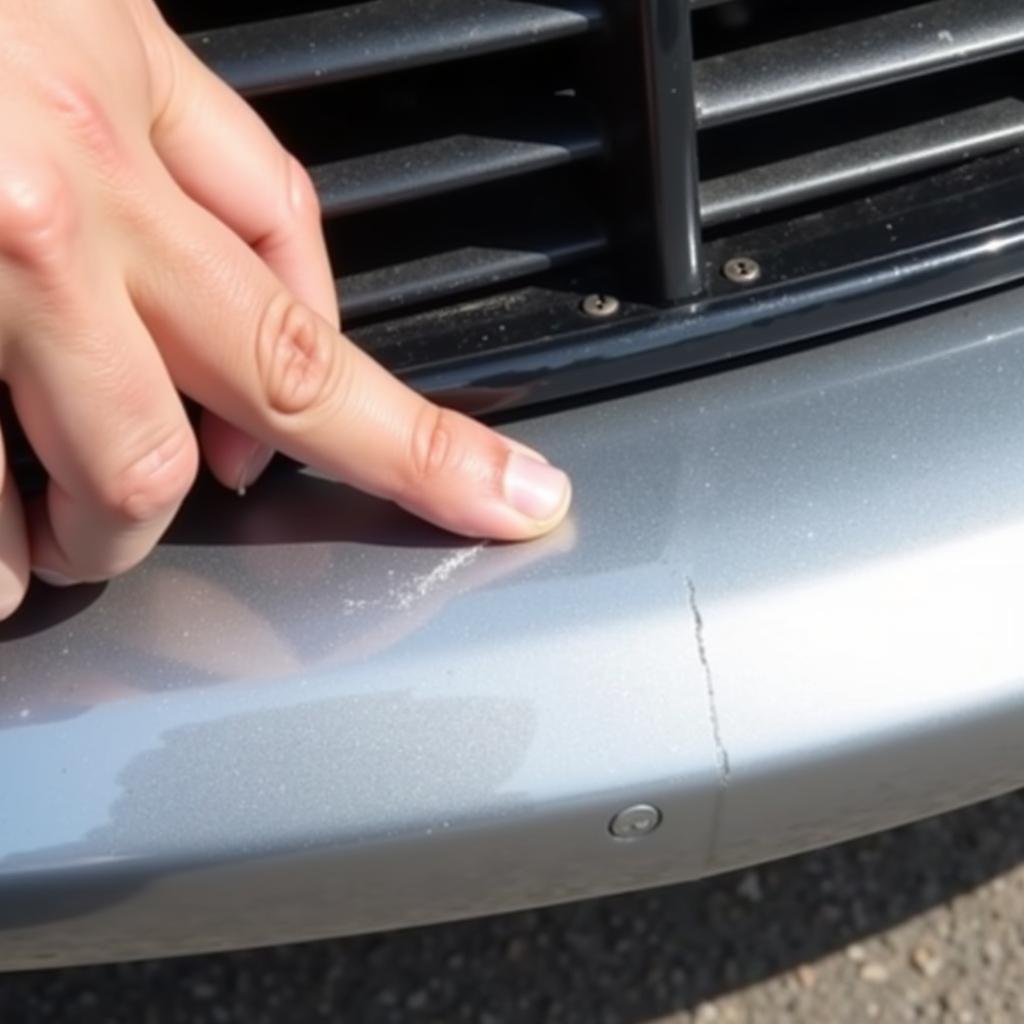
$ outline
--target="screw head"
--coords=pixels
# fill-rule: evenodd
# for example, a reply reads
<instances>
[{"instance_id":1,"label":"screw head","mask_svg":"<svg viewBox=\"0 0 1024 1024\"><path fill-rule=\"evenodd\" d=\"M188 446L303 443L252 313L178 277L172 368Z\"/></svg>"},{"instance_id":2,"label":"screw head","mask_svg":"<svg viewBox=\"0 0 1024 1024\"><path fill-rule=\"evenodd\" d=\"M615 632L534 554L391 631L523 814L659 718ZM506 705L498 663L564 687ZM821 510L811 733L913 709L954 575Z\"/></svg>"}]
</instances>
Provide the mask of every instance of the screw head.
<instances>
[{"instance_id":1,"label":"screw head","mask_svg":"<svg viewBox=\"0 0 1024 1024\"><path fill-rule=\"evenodd\" d=\"M753 257L739 256L726 261L722 268L723 275L732 283L746 285L752 284L760 280L762 273L762 266Z\"/></svg>"},{"instance_id":2,"label":"screw head","mask_svg":"<svg viewBox=\"0 0 1024 1024\"><path fill-rule=\"evenodd\" d=\"M602 319L612 317L620 311L621 305L620 300L614 296L601 294L592 294L583 299L581 306L582 312L590 317Z\"/></svg>"},{"instance_id":3,"label":"screw head","mask_svg":"<svg viewBox=\"0 0 1024 1024\"><path fill-rule=\"evenodd\" d=\"M634 840L643 838L655 832L661 825L663 818L661 811L652 805L641 804L633 806L622 811L613 818L609 827L611 834L616 838L626 840Z\"/></svg>"}]
</instances>

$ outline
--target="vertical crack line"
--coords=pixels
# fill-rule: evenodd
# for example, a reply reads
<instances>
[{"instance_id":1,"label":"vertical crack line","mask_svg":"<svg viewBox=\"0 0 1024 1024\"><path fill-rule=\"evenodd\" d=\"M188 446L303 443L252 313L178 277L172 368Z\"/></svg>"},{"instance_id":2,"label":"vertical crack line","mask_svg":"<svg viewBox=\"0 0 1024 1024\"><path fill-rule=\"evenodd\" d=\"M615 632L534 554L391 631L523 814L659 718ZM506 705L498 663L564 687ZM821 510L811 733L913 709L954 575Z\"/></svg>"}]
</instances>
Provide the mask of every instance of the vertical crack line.
<instances>
[{"instance_id":1,"label":"vertical crack line","mask_svg":"<svg viewBox=\"0 0 1024 1024\"><path fill-rule=\"evenodd\" d=\"M718 842L725 795L731 779L731 767L729 755L723 739L720 715L718 708L714 677L707 650L704 621L699 606L696 586L692 577L687 577L687 584L690 610L692 615L694 636L698 655L704 676L710 724L718 774L718 785L711 823L707 863L709 867L714 864Z\"/></svg>"},{"instance_id":2,"label":"vertical crack line","mask_svg":"<svg viewBox=\"0 0 1024 1024\"><path fill-rule=\"evenodd\" d=\"M693 616L695 637L699 658L703 669L709 706L709 713L719 775L720 786L724 788L730 783L731 769L728 752L723 741L720 717L718 709L714 679L707 652L703 618L698 606L696 586L693 579L688 577L687 581L690 607Z\"/></svg>"}]
</instances>

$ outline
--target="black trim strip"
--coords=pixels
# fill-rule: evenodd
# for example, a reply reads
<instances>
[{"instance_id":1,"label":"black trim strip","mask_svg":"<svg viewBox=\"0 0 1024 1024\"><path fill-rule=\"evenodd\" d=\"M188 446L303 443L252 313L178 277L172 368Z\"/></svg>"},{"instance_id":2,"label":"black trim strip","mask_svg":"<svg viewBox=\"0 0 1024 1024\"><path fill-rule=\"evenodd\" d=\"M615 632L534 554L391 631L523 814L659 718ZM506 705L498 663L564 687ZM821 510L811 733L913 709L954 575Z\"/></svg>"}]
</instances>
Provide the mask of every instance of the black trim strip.
<instances>
[{"instance_id":1,"label":"black trim strip","mask_svg":"<svg viewBox=\"0 0 1024 1024\"><path fill-rule=\"evenodd\" d=\"M701 186L701 216L705 226L713 226L853 190L1008 148L1024 141L1024 101L1009 98L892 131L704 182Z\"/></svg>"},{"instance_id":2,"label":"black trim strip","mask_svg":"<svg viewBox=\"0 0 1024 1024\"><path fill-rule=\"evenodd\" d=\"M529 173L601 155L605 147L597 127L579 116L580 111L553 111L549 108L544 116L534 119L521 132L507 132L496 126L485 135L459 134L310 168L325 216L332 217L375 209Z\"/></svg>"},{"instance_id":3,"label":"black trim strip","mask_svg":"<svg viewBox=\"0 0 1024 1024\"><path fill-rule=\"evenodd\" d=\"M192 34L185 38L200 58L236 89L250 96L343 81L542 43L591 31L600 24L601 14L598 0L559 0L558 5L530 0L375 0L335 9L242 24Z\"/></svg>"},{"instance_id":4,"label":"black trim strip","mask_svg":"<svg viewBox=\"0 0 1024 1024\"><path fill-rule=\"evenodd\" d=\"M337 283L344 318L358 319L384 312L395 312L405 307L439 300L511 282L601 254L607 249L607 237L596 229L593 232L547 238L527 248L467 247L345 277Z\"/></svg>"},{"instance_id":5,"label":"black trim strip","mask_svg":"<svg viewBox=\"0 0 1024 1024\"><path fill-rule=\"evenodd\" d=\"M936 0L900 11L704 59L695 64L698 124L707 127L760 115L988 59L1024 48L1024 7L1019 0Z\"/></svg>"}]
</instances>

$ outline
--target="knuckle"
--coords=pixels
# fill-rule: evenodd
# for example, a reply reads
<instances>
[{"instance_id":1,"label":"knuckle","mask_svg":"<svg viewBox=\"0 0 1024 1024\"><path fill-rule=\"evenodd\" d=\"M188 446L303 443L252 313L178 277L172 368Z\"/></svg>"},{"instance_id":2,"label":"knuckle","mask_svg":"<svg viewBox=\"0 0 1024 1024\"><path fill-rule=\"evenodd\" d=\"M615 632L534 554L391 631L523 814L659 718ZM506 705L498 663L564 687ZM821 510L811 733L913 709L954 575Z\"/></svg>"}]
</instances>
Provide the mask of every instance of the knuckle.
<instances>
[{"instance_id":1,"label":"knuckle","mask_svg":"<svg viewBox=\"0 0 1024 1024\"><path fill-rule=\"evenodd\" d=\"M55 74L41 82L44 101L49 109L56 115L69 137L104 168L118 167L123 162L124 154L116 131L103 102L93 89L72 77Z\"/></svg>"},{"instance_id":2,"label":"knuckle","mask_svg":"<svg viewBox=\"0 0 1024 1024\"><path fill-rule=\"evenodd\" d=\"M314 312L287 294L279 294L269 302L259 325L257 343L257 365L264 399L270 411L288 418L311 416L340 394L339 382L343 371L343 348L338 339L325 330Z\"/></svg>"},{"instance_id":3,"label":"knuckle","mask_svg":"<svg viewBox=\"0 0 1024 1024\"><path fill-rule=\"evenodd\" d=\"M72 189L63 174L52 164L45 161L22 162L12 161L0 167L0 247L10 260L37 268L62 264L70 250L75 230L75 211Z\"/></svg>"},{"instance_id":4,"label":"knuckle","mask_svg":"<svg viewBox=\"0 0 1024 1024\"><path fill-rule=\"evenodd\" d=\"M196 438L184 421L169 437L150 447L144 453L98 486L99 503L117 519L130 524L144 524L162 520L173 514L192 487L198 473L200 457Z\"/></svg>"},{"instance_id":5,"label":"knuckle","mask_svg":"<svg viewBox=\"0 0 1024 1024\"><path fill-rule=\"evenodd\" d=\"M409 463L412 473L412 484L417 487L427 485L458 470L461 460L460 449L456 442L458 434L455 413L426 402L414 421L411 439L411 456Z\"/></svg>"}]
</instances>

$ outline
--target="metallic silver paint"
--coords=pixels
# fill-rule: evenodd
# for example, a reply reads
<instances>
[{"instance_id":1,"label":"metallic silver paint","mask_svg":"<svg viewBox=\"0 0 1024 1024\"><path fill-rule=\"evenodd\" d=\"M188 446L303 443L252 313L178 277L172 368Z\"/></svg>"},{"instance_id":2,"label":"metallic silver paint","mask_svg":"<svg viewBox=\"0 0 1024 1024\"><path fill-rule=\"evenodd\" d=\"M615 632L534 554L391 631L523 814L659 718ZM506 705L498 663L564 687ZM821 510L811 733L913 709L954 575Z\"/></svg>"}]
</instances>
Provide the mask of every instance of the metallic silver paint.
<instances>
[{"instance_id":1,"label":"metallic silver paint","mask_svg":"<svg viewBox=\"0 0 1024 1024\"><path fill-rule=\"evenodd\" d=\"M664 389L524 422L515 431L575 474L576 518L554 538L525 547L458 546L390 510L305 475L275 480L245 499L203 494L145 569L101 592L37 593L26 616L0 633L0 966L11 968L219 948L428 922L691 878L871 831L1015 787L1024 779L1024 294L1017 289L840 342ZM624 807L650 803L663 811L663 825L639 843L616 840L608 824Z\"/></svg>"}]
</instances>

